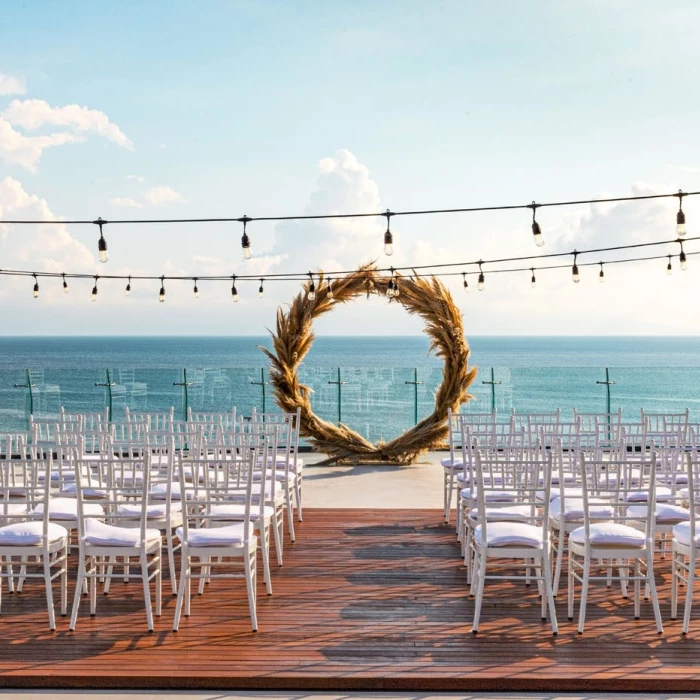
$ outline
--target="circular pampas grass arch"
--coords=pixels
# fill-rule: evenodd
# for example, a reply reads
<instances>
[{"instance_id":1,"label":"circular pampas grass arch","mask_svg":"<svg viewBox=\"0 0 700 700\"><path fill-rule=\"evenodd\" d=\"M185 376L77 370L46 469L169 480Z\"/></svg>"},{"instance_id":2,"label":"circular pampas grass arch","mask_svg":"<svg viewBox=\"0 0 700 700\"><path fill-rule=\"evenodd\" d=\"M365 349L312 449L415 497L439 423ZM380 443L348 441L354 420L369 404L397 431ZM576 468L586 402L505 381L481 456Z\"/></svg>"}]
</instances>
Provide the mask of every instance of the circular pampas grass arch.
<instances>
[{"instance_id":1,"label":"circular pampas grass arch","mask_svg":"<svg viewBox=\"0 0 700 700\"><path fill-rule=\"evenodd\" d=\"M469 348L464 336L461 314L444 284L437 277L407 278L398 274L393 278L381 275L373 264L367 264L344 277L333 279L331 295L321 272L314 299L309 299L309 282L295 298L286 312L278 308L276 333L272 331L273 351L261 347L271 361L270 378L278 405L284 412L294 412L301 408L300 435L310 440L314 449L328 455L330 461L410 463L422 452L442 446L448 434L447 418L449 409L457 411L460 405L472 397L466 392L476 375L477 368L468 366ZM317 417L310 406L310 388L299 382L298 369L314 342L313 321L334 309L335 305L347 303L364 294L387 295L390 280L399 280L400 295L388 297L411 313L422 317L430 342L430 349L444 362L442 382L435 395L434 411L415 426L393 440L375 445L341 423L337 425Z\"/></svg>"}]
</instances>

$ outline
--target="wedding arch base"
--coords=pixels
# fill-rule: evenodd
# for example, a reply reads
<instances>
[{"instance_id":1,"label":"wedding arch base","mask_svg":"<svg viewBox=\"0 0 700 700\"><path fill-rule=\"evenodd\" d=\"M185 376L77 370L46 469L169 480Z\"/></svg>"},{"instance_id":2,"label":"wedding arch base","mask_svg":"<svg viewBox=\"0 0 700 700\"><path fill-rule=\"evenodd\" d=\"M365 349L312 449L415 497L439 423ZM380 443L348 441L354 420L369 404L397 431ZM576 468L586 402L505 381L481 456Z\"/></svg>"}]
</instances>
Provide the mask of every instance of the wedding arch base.
<instances>
[{"instance_id":1,"label":"wedding arch base","mask_svg":"<svg viewBox=\"0 0 700 700\"><path fill-rule=\"evenodd\" d=\"M368 264L342 278L333 278L331 295L321 272L315 299L309 299L309 284L295 297L287 311L278 308L276 332L272 332L273 350L261 348L271 360L270 379L278 406L285 412L301 411L300 435L309 440L315 450L328 455L328 462L378 463L409 464L423 452L443 446L448 434L448 409L455 411L471 397L467 392L476 375L476 367L468 368L469 348L464 336L462 316L449 291L436 277L394 277L392 283L399 279L400 296L386 296L391 278L378 272L374 264ZM315 338L313 330L313 321L334 309L336 305L351 302L361 295L376 295L388 297L390 302L423 319L425 332L430 339L430 350L443 360L442 382L436 392L434 411L412 428L390 441L373 444L347 426L326 421L313 414L310 398L311 389L299 382L298 368L308 353Z\"/></svg>"}]
</instances>

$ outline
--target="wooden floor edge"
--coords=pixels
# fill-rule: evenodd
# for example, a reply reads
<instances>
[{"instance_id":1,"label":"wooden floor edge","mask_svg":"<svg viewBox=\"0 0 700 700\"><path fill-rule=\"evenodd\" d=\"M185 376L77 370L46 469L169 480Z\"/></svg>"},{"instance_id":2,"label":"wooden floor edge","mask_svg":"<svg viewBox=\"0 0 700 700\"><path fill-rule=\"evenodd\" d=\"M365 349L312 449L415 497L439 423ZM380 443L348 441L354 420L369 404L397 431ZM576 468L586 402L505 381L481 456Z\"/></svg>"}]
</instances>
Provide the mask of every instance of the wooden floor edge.
<instances>
[{"instance_id":1,"label":"wooden floor edge","mask_svg":"<svg viewBox=\"0 0 700 700\"><path fill-rule=\"evenodd\" d=\"M259 691L348 691L369 692L373 691L430 692L595 692L700 693L700 679L678 679L662 675L630 679L572 678L558 678L534 677L525 678L413 677L328 677L280 676L273 678L208 677L138 676L127 677L117 676L54 675L41 676L0 674L0 689L91 690L146 690Z\"/></svg>"}]
</instances>

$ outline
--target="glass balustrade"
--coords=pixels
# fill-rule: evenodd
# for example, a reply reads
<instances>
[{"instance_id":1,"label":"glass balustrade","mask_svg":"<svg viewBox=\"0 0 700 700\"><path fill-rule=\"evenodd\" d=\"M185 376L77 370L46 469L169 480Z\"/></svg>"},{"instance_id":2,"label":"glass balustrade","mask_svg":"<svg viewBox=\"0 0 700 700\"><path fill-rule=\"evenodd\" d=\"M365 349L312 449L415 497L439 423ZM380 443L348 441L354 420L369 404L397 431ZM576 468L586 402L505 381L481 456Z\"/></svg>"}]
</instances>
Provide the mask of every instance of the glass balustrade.
<instances>
[{"instance_id":1,"label":"glass balustrade","mask_svg":"<svg viewBox=\"0 0 700 700\"><path fill-rule=\"evenodd\" d=\"M113 421L123 421L125 408L138 411L162 412L174 407L175 418L186 419L188 407L194 411L223 412L236 406L240 415L249 416L252 411L278 411L266 367L241 368L134 369L117 367L101 370L36 368L23 371L0 371L0 434L27 431L30 415L43 420L58 418L60 406L70 413L98 412L108 408ZM463 412L489 412L496 408L499 415L551 412L560 407L563 416L570 416L574 408L583 413L599 413L622 408L624 420L637 421L641 407L650 412L673 413L689 408L692 422L700 422L700 368L668 367L618 367L604 368L532 367L481 367L469 392L474 398L461 408ZM442 378L442 364L431 362L415 367L332 367L300 366L299 381L309 388L312 408L318 417L333 423L342 422L373 442L392 439L430 414L434 408L434 396Z\"/></svg>"}]
</instances>

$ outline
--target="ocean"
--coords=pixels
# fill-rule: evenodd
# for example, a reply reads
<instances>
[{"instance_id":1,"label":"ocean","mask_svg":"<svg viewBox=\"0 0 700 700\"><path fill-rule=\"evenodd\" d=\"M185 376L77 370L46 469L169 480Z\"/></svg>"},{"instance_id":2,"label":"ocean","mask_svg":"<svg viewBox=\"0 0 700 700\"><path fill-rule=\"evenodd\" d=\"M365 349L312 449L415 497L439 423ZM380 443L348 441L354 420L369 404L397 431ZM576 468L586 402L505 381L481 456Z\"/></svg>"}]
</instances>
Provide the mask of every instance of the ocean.
<instances>
[{"instance_id":1,"label":"ocean","mask_svg":"<svg viewBox=\"0 0 700 700\"><path fill-rule=\"evenodd\" d=\"M269 337L7 337L0 339L0 434L26 429L29 413L47 418L57 415L60 405L72 412L100 410L111 405L113 420L120 420L127 405L135 410L159 411L174 405L177 416L184 416L189 405L194 410L229 410L234 404L246 415L252 408L274 410L274 400L267 382L267 362L258 345L270 347ZM611 410L621 407L627 420L636 420L641 407L654 412L676 412L690 407L693 420L700 421L700 337L541 337L479 336L470 338L471 362L480 368L471 392L475 397L463 410L479 412L488 411L495 405L499 412L544 412L560 408L566 417L574 407L583 412L603 412L607 407L605 367L609 368ZM430 354L426 337L319 337L300 370L301 381L311 387L314 410L319 416L337 423L338 419L372 440L390 439L432 411L434 392L441 379L442 362ZM188 386L182 387L185 368Z\"/></svg>"}]
</instances>

